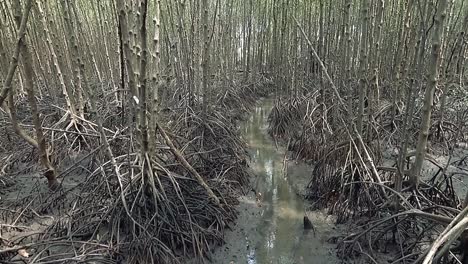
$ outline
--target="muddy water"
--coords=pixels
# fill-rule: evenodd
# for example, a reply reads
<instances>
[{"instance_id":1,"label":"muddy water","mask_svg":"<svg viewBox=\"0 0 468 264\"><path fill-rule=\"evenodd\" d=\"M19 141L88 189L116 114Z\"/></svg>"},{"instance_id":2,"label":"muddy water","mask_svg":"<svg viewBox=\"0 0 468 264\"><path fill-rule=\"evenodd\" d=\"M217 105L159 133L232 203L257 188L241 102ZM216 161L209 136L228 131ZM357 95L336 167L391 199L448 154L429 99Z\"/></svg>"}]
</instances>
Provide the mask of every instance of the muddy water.
<instances>
[{"instance_id":1,"label":"muddy water","mask_svg":"<svg viewBox=\"0 0 468 264\"><path fill-rule=\"evenodd\" d=\"M335 233L332 218L318 211L306 213L313 223L315 231L304 231L303 224L306 204L298 193L302 191L311 173L311 168L307 165L285 162L283 149L277 149L274 142L267 134L267 118L272 105L272 100L264 100L255 110L251 117L242 127L243 137L248 142L251 156L251 166L256 176L252 181L253 188L257 191L241 197L240 214L236 226L227 234L226 239L227 244L214 255L213 263L255 264L324 263L339 263L334 253L334 246L327 243L326 240Z\"/></svg>"}]
</instances>

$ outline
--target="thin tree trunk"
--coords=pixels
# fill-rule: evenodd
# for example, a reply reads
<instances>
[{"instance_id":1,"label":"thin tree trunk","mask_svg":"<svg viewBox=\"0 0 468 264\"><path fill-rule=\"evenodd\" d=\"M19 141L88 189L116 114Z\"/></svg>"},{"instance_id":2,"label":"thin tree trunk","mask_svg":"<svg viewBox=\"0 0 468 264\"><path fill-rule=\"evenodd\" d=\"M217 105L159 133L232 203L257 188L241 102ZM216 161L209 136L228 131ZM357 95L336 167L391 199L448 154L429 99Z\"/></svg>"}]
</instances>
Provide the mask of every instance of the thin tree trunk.
<instances>
[{"instance_id":1,"label":"thin tree trunk","mask_svg":"<svg viewBox=\"0 0 468 264\"><path fill-rule=\"evenodd\" d=\"M202 0L202 11L203 15L202 16L203 38L202 67L202 91L203 103L202 107L203 111L203 115L205 115L207 107L209 100L209 93L210 95L209 87L210 65L209 66L210 60L210 42L208 28L208 8L209 8L207 0Z\"/></svg>"},{"instance_id":2,"label":"thin tree trunk","mask_svg":"<svg viewBox=\"0 0 468 264\"><path fill-rule=\"evenodd\" d=\"M82 80L80 74L79 64L77 61L78 51L77 36L74 25L72 20L71 11L69 0L60 0L64 17L65 23L65 37L68 42L68 46L70 51L71 56L71 60L73 71L73 81L75 90L76 100L75 104L76 112L80 117L84 118L84 99L82 93L83 92L82 85Z\"/></svg>"},{"instance_id":3,"label":"thin tree trunk","mask_svg":"<svg viewBox=\"0 0 468 264\"><path fill-rule=\"evenodd\" d=\"M357 121L357 129L358 133L362 136L363 130L364 112L367 89L367 71L368 57L367 53L368 49L367 47L368 39L367 32L368 34L368 23L369 5L368 0L362 0L362 14L361 42L360 51L359 74L359 103Z\"/></svg>"},{"instance_id":4,"label":"thin tree trunk","mask_svg":"<svg viewBox=\"0 0 468 264\"><path fill-rule=\"evenodd\" d=\"M442 32L444 25L445 15L445 11L447 4L447 0L439 0L439 4L436 15L434 19L434 30L432 42L432 54L428 66L429 70L427 78L428 82L425 93L423 110L422 115L422 120L420 126L420 130L416 152L416 157L410 177L410 182L416 189L418 186L423 163L425 157L431 120L431 115L433 104L433 100L434 94L437 84L440 53L440 47L442 40Z\"/></svg>"},{"instance_id":5,"label":"thin tree trunk","mask_svg":"<svg viewBox=\"0 0 468 264\"><path fill-rule=\"evenodd\" d=\"M128 79L130 92L132 97L138 98L138 95L136 89L135 74L132 62L132 50L130 46L130 36L128 28L127 18L128 16L126 11L125 6L124 0L117 0L117 7L119 15L119 24L122 35L124 56L126 60L126 64L128 75Z\"/></svg>"},{"instance_id":6,"label":"thin tree trunk","mask_svg":"<svg viewBox=\"0 0 468 264\"><path fill-rule=\"evenodd\" d=\"M13 78L18 65L20 50L25 41L25 36L27 24L30 13L32 6L32 0L27 0L21 19L17 36L17 41L15 49L10 64L6 78L3 84L3 88L0 94L0 107L2 107L3 103L7 97L12 87Z\"/></svg>"},{"instance_id":7,"label":"thin tree trunk","mask_svg":"<svg viewBox=\"0 0 468 264\"><path fill-rule=\"evenodd\" d=\"M51 37L49 28L48 28L41 2L37 0L36 4L39 15L42 25L44 31L44 35L48 50L51 55L54 68L57 74L58 80L67 104L68 109L71 113L71 117L74 118L75 115L77 115L76 111L75 102L70 89L66 86L64 77L63 72L59 63L57 54L53 45Z\"/></svg>"},{"instance_id":8,"label":"thin tree trunk","mask_svg":"<svg viewBox=\"0 0 468 264\"><path fill-rule=\"evenodd\" d=\"M154 22L154 30L153 44L154 48L153 63L154 65L152 66L153 70L152 82L153 86L152 97L151 113L152 113L150 120L150 133L154 134L156 130L156 126L157 118L159 107L160 69L161 58L160 55L160 28L161 24L160 9L160 0L155 0L155 14L153 22ZM154 152L155 141L154 137L150 141L150 150Z\"/></svg>"},{"instance_id":9,"label":"thin tree trunk","mask_svg":"<svg viewBox=\"0 0 468 264\"><path fill-rule=\"evenodd\" d=\"M29 105L31 109L31 113L36 135L36 142L33 146L37 147L41 164L45 167L44 175L48 181L48 185L51 190L56 190L60 185L56 177L56 171L49 159L49 154L47 150L47 143L42 128L42 123L40 119L34 89L34 73L32 59L31 55L25 41L21 41L21 53L23 62L25 79L25 86ZM23 20L19 16L15 16L15 22L20 29ZM20 4L19 0L15 0L14 4L16 7L18 13L20 13ZM31 1L28 1L26 8L31 8ZM14 107L13 102L10 102L13 108Z\"/></svg>"},{"instance_id":10,"label":"thin tree trunk","mask_svg":"<svg viewBox=\"0 0 468 264\"><path fill-rule=\"evenodd\" d=\"M451 85L456 80L453 80L454 75L457 71L456 70L457 63L459 59L458 57L460 53L463 49L463 43L468 25L468 12L465 16L461 31L458 35L455 41L453 50L451 55L447 63L445 75L446 80L442 96L440 102L440 115L438 123L438 127L437 136L440 140L443 135L442 134L445 111L446 106L447 94Z\"/></svg>"},{"instance_id":11,"label":"thin tree trunk","mask_svg":"<svg viewBox=\"0 0 468 264\"><path fill-rule=\"evenodd\" d=\"M146 23L147 15L147 0L143 0L141 4L142 19L140 27L140 33L141 57L139 71L139 93L140 99L139 106L140 124L142 152L142 157L145 157L149 150L149 146L148 125L148 121L146 113L147 109L147 72L148 58L147 35Z\"/></svg>"}]
</instances>

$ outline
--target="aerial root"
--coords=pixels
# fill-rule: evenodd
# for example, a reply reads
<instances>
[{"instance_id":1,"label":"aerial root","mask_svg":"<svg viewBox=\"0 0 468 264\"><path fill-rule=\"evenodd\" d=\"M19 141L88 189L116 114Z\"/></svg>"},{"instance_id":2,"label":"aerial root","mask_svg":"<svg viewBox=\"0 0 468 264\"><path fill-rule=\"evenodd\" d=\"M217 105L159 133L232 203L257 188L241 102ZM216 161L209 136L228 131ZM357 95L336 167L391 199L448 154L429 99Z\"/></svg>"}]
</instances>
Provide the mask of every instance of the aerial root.
<instances>
[{"instance_id":1,"label":"aerial root","mask_svg":"<svg viewBox=\"0 0 468 264\"><path fill-rule=\"evenodd\" d=\"M306 198L312 202L312 208L328 208L329 212L337 216L337 223L343 223L353 219L353 233L345 237L339 238L339 255L346 260L360 256L370 263L380 263L385 260L391 263L411 263L422 260L427 254L434 238L440 234L446 242L443 246L439 245L435 260L443 255L445 263L458 263L459 259L467 255L459 247L463 244L467 237L456 232L448 234L440 232L460 213L461 203L456 194L453 185L453 172L447 172L447 166L441 165L429 154L425 159L437 168L429 179L419 183L417 190L409 182L409 171L403 170L403 190L395 191L394 183L397 176L397 167L370 166L369 159L375 164L381 163L383 153L382 142L390 147L400 143L396 127L390 125L402 126L403 110L393 116L391 104L385 101L381 103L372 118L363 120L363 140L355 137L337 120L347 120L347 113L341 113L334 108L333 102L320 104L318 95L310 94L292 98L281 98L276 101L269 118L269 134L275 138L288 143L290 155L297 160L315 161L310 181L306 190ZM445 120L443 124L432 126L431 135L435 135L439 129L447 146L447 141L462 141L460 126ZM411 143L415 139L417 128L411 125L407 128ZM358 139L363 141L369 154L366 158L361 154L363 148ZM407 154L405 169L409 167L411 153Z\"/></svg>"},{"instance_id":2,"label":"aerial root","mask_svg":"<svg viewBox=\"0 0 468 264\"><path fill-rule=\"evenodd\" d=\"M109 225L113 227L106 241L113 241L112 237L121 237L122 241L112 242L115 247L119 247L130 263L139 263L157 260L164 263L178 263L181 256L200 258L209 257L211 246L222 243L224 229L228 222L235 219L235 211L233 206L237 204L235 188L244 186L248 180L245 161L241 167L237 166L244 158L245 146L234 132L235 128L221 113L214 110L203 117L199 111L195 111L187 111L174 112L171 132L176 134L174 144L179 145L170 147L172 153L177 148L181 150L175 158L162 148L161 153L143 161L137 154L130 156L130 165L126 155L117 157L119 172L122 177L123 187L119 187L109 163L97 170L90 177L85 186L93 188L82 192L89 194L78 201L78 209L97 201L100 205L88 212L78 214L90 216L86 219L76 223L78 231L84 228L78 224L83 221L88 223L82 232L95 235L105 224L100 219L111 219ZM213 200L191 170L182 164L180 158L182 154L185 161L205 178L210 188L222 202L223 206ZM113 193L124 192L123 196L128 209ZM148 176L154 182L149 189L145 187L145 180ZM106 209L102 210L102 203Z\"/></svg>"},{"instance_id":3,"label":"aerial root","mask_svg":"<svg viewBox=\"0 0 468 264\"><path fill-rule=\"evenodd\" d=\"M0 207L0 216L10 223L10 219L18 220L11 224L18 227L34 218L43 218L45 213L62 216L49 221L40 231L7 243L8 250L0 252L0 258L9 261L18 257L20 248L30 253L34 251L34 260L42 262L81 262L118 263L182 263L188 258L209 259L213 247L222 243L224 231L236 217L237 196L243 192L249 181L246 145L237 133L237 123L253 108L255 100L265 95L269 84L268 80L260 78L256 85L245 85L238 91L231 89L228 94L216 95L219 105L210 108L203 114L200 105L188 106L170 109L160 115L167 138L154 134L155 152L143 155L136 150L137 143L129 133L130 128L118 126L122 123L104 113L106 137L112 150L112 159L103 151L97 127L93 122L83 118L77 119L82 126L68 126L68 117L47 120L44 129L52 139L53 155L61 157L80 149L85 154L58 174L65 177L79 167L86 176L85 182L50 193L32 193L10 206L16 210L4 211ZM79 135L85 138L88 144L78 148L69 148ZM195 173L204 180L207 186L202 186ZM244 100L247 107L237 109ZM89 165L80 165L85 161L89 161ZM113 132L109 127L117 127ZM184 159L189 165L183 164Z\"/></svg>"}]
</instances>

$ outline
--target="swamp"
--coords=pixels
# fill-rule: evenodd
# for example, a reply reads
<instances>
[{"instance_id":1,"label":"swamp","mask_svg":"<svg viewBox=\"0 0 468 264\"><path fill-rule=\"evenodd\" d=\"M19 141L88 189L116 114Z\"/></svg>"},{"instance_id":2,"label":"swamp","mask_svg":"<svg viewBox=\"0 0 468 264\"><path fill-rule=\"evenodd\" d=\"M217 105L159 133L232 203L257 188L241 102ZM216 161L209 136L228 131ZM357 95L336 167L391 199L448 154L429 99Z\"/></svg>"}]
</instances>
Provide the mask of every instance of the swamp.
<instances>
[{"instance_id":1,"label":"swamp","mask_svg":"<svg viewBox=\"0 0 468 264\"><path fill-rule=\"evenodd\" d=\"M0 264L42 263L167 264L336 264L340 263L445 264L468 264L468 149L468 2L463 0L39 0L0 0Z\"/></svg>"}]
</instances>

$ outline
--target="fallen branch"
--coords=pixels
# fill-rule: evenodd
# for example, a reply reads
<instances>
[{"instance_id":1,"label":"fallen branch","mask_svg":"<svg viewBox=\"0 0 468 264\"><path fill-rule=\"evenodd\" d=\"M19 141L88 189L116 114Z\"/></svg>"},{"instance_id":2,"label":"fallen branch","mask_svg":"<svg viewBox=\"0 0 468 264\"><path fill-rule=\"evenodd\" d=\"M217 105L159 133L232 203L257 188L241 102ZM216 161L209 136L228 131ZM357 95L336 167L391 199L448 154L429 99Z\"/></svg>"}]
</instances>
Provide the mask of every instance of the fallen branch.
<instances>
[{"instance_id":1,"label":"fallen branch","mask_svg":"<svg viewBox=\"0 0 468 264\"><path fill-rule=\"evenodd\" d=\"M434 257L439 258L441 254L445 253L448 249L448 248L454 240L458 238L468 225L468 207L467 207L457 215L449 224L446 228L439 236L434 242L424 260L422 264L428 264L433 262ZM437 257L436 256L439 247L443 245L445 242L446 244L440 252Z\"/></svg>"},{"instance_id":2,"label":"fallen branch","mask_svg":"<svg viewBox=\"0 0 468 264\"><path fill-rule=\"evenodd\" d=\"M215 195L211 189L206 183L202 177L187 161L183 156L181 152L175 147L172 141L166 133L164 129L158 124L160 123L156 123L156 125L161 134L170 148L171 151L177 159L189 172L195 176L198 182L206 191L211 199L221 208L222 208L219 198Z\"/></svg>"},{"instance_id":3,"label":"fallen branch","mask_svg":"<svg viewBox=\"0 0 468 264\"><path fill-rule=\"evenodd\" d=\"M348 126L344 120L341 117L340 120L343 124L343 126L346 130L348 134L353 145L357 145L354 140L353 135L357 137L359 145L361 149L364 154L363 158L359 152L358 153L361 159L365 162L363 163L370 167L371 174L375 181L381 184L382 181L374 163L369 153L366 145L365 145L361 136L357 131L355 123L351 121L351 124L353 131L349 131ZM296 23L307 43L309 47L312 51L315 58L318 62L325 76L338 100L340 107L345 111L347 111L345 103L343 99L340 95L338 89L330 76L326 67L321 59L318 55L316 51L311 42L295 17L293 17ZM388 198L388 197L384 189L382 187L381 191L384 198Z\"/></svg>"}]
</instances>

